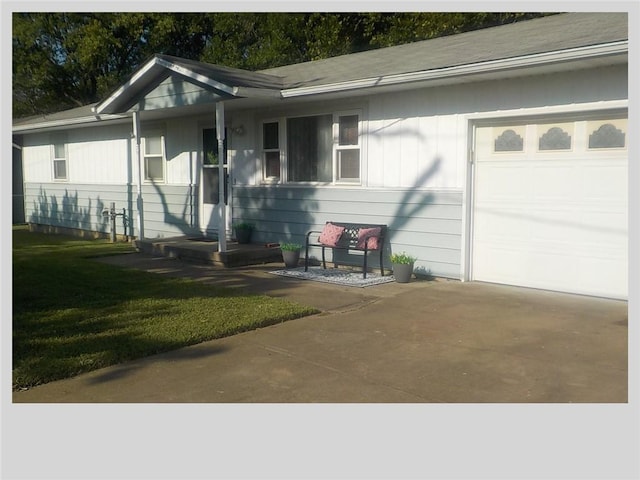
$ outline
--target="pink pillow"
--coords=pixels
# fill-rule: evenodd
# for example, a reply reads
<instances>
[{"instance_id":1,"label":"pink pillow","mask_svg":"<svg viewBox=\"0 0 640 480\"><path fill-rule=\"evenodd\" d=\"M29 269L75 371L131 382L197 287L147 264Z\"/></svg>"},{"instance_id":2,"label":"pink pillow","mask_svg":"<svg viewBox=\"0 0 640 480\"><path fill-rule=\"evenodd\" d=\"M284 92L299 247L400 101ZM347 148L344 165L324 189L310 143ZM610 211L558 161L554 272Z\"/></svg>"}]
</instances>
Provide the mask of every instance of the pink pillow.
<instances>
[{"instance_id":1,"label":"pink pillow","mask_svg":"<svg viewBox=\"0 0 640 480\"><path fill-rule=\"evenodd\" d=\"M335 247L340 239L345 229L345 227L338 226L331 223L326 223L318 239L319 243L328 246Z\"/></svg>"},{"instance_id":2,"label":"pink pillow","mask_svg":"<svg viewBox=\"0 0 640 480\"><path fill-rule=\"evenodd\" d=\"M358 236L357 249L365 249L365 239L368 235L372 235L367 240L367 250L377 250L379 247L378 237L380 236L381 232L381 227L375 227L373 228L362 228L358 230Z\"/></svg>"}]
</instances>

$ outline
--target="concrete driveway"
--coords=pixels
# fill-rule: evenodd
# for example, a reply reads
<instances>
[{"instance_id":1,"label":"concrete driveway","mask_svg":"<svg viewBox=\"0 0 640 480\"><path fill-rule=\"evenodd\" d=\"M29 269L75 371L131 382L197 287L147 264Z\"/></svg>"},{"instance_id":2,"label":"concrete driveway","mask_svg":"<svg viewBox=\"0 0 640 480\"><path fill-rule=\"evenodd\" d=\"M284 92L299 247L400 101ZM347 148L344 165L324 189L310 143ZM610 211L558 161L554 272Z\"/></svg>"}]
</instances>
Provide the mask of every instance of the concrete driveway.
<instances>
[{"instance_id":1,"label":"concrete driveway","mask_svg":"<svg viewBox=\"0 0 640 480\"><path fill-rule=\"evenodd\" d=\"M88 373L13 394L13 402L237 402L424 403L585 402L608 403L627 402L627 302L488 284L441 280L382 285L359 289L277 277L268 273L282 265L222 269L136 254L107 258L110 263L177 276L183 276L253 292L288 298L320 308L320 314Z\"/></svg>"}]
</instances>

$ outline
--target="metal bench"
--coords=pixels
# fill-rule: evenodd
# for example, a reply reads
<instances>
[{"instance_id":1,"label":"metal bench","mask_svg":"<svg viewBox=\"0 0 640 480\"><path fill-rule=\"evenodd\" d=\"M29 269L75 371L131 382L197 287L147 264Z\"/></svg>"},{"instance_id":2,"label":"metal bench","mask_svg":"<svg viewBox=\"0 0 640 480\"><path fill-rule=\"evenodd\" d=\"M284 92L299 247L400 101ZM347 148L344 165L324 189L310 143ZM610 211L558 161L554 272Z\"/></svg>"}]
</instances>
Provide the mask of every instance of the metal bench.
<instances>
[{"instance_id":1,"label":"metal bench","mask_svg":"<svg viewBox=\"0 0 640 480\"><path fill-rule=\"evenodd\" d=\"M321 231L314 230L310 231L306 234L305 245L305 271L308 271L309 261L309 246L322 247L322 265L326 270L325 249L328 248L342 250L354 250L364 252L363 259L363 278L367 277L367 261L369 252L374 251L379 252L379 262L381 275L384 276L383 259L383 253L384 243L387 233L387 225L379 224L368 224L337 222L327 221L326 225L333 225L345 228L336 244L330 245L320 242L320 238L316 236L316 241L310 238L314 234L321 234ZM361 229L379 229L379 234L371 233L364 233L360 235ZM370 248L370 240L377 239L377 248Z\"/></svg>"}]
</instances>

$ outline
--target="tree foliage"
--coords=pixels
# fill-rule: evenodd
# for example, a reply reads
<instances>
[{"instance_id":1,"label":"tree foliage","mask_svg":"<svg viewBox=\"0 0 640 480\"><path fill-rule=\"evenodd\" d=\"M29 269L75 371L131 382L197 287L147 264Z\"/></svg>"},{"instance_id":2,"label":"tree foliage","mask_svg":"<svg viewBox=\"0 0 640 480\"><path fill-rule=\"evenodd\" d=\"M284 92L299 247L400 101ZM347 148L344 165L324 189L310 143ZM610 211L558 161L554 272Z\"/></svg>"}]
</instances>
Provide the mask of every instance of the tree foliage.
<instances>
[{"instance_id":1,"label":"tree foliage","mask_svg":"<svg viewBox=\"0 0 640 480\"><path fill-rule=\"evenodd\" d=\"M539 13L386 13L382 12L356 13L134 13L13 13L13 113L15 117L61 110L96 102L121 83L152 54L160 53L250 70L262 69L421 40L517 21L543 15Z\"/></svg>"}]
</instances>

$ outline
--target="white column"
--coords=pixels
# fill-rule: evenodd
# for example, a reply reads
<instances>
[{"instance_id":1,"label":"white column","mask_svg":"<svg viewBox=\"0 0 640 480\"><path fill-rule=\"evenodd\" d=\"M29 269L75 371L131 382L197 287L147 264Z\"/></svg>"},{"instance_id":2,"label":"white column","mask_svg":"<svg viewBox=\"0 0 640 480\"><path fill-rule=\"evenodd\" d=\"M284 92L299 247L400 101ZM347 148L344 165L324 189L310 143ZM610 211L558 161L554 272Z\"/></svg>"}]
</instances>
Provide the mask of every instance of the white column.
<instances>
[{"instance_id":1,"label":"white column","mask_svg":"<svg viewBox=\"0 0 640 480\"><path fill-rule=\"evenodd\" d=\"M133 113L133 132L135 140L136 149L137 175L137 212L138 234L138 239L140 240L144 239L144 216L143 207L142 184L142 174L143 168L142 161L141 148L140 125L139 112L135 111Z\"/></svg>"},{"instance_id":2,"label":"white column","mask_svg":"<svg viewBox=\"0 0 640 480\"><path fill-rule=\"evenodd\" d=\"M227 248L226 241L226 208L224 194L225 181L226 181L224 170L224 147L225 131L224 102L218 101L216 104L216 127L218 146L219 201L218 203L219 209L218 248L220 252L226 252Z\"/></svg>"}]
</instances>

